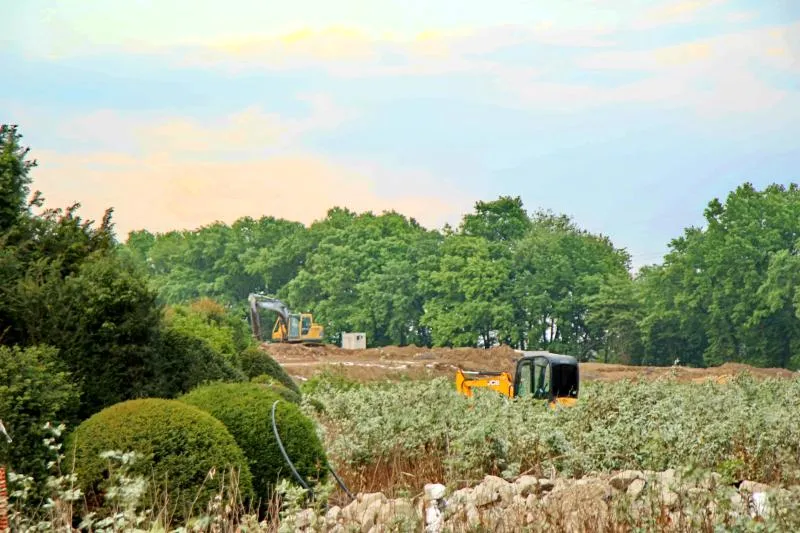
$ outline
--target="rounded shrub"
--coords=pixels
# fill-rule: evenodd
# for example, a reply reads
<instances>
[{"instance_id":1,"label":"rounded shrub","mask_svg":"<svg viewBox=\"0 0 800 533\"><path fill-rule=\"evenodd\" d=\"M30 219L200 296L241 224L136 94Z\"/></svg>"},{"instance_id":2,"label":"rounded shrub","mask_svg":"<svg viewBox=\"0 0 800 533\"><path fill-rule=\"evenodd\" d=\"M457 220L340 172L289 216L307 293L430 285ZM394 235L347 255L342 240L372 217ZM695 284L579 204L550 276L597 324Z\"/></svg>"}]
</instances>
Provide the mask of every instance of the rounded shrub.
<instances>
[{"instance_id":1,"label":"rounded shrub","mask_svg":"<svg viewBox=\"0 0 800 533\"><path fill-rule=\"evenodd\" d=\"M200 387L181 397L182 401L205 410L223 422L247 456L257 499L264 503L271 494L271 489L278 480L284 478L293 479L290 468L281 454L272 430L271 411L274 401L283 399L279 394L257 383L219 383ZM276 422L281 440L290 459L301 476L311 485L324 480L327 474L325 452L311 420L303 414L297 405L281 400L276 409Z\"/></svg>"},{"instance_id":2,"label":"rounded shrub","mask_svg":"<svg viewBox=\"0 0 800 533\"><path fill-rule=\"evenodd\" d=\"M263 374L252 378L251 382L256 383L278 394L285 400L298 405L301 403L302 399L300 394L288 388L276 380L271 376L267 374Z\"/></svg>"},{"instance_id":3,"label":"rounded shrub","mask_svg":"<svg viewBox=\"0 0 800 533\"><path fill-rule=\"evenodd\" d=\"M270 376L288 388L300 394L300 391L296 384L279 363L272 358L268 353L254 346L245 349L240 353L239 358L240 366L249 379L266 374Z\"/></svg>"},{"instance_id":4,"label":"rounded shrub","mask_svg":"<svg viewBox=\"0 0 800 533\"><path fill-rule=\"evenodd\" d=\"M239 477L239 491L244 498L252 495L252 478L245 455L223 423L201 409L176 400L156 399L138 399L119 403L102 410L80 424L67 440L67 456L75 455L75 467L80 488L98 504L103 505L103 495L109 487L109 463L100 455L107 451L135 452L137 457L130 469L130 474L140 475L150 482L148 498L153 498L157 491L167 490L177 517L188 516L194 501L199 509L204 509L209 498L220 489L219 479L224 476L224 484L228 486L230 469L235 469ZM206 480L211 470L215 470L214 483Z\"/></svg>"}]
</instances>

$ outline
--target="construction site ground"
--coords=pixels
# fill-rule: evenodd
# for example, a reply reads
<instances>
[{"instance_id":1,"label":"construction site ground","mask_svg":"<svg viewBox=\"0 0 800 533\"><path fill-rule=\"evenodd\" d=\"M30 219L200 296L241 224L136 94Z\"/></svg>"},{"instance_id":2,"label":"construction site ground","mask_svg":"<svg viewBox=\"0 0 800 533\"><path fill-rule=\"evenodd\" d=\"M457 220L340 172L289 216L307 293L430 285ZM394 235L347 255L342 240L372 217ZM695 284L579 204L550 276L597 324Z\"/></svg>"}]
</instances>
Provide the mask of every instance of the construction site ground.
<instances>
[{"instance_id":1,"label":"construction site ground","mask_svg":"<svg viewBox=\"0 0 800 533\"><path fill-rule=\"evenodd\" d=\"M521 354L506 346L486 350L475 348L430 348L411 346L398 347L393 346L360 350L346 350L332 345L310 346L295 344L264 343L261 347L269 352L295 380L303 381L318 373L326 371L358 381L366 381L392 379L423 379L441 376L452 377L456 368L472 370L513 371L516 360ZM596 362L580 363L582 381L609 381L653 379L674 373L678 381L701 382L707 379L725 380L745 370L758 378L793 378L800 374L784 369L758 368L736 363L727 363L717 367L707 368L634 366Z\"/></svg>"}]
</instances>

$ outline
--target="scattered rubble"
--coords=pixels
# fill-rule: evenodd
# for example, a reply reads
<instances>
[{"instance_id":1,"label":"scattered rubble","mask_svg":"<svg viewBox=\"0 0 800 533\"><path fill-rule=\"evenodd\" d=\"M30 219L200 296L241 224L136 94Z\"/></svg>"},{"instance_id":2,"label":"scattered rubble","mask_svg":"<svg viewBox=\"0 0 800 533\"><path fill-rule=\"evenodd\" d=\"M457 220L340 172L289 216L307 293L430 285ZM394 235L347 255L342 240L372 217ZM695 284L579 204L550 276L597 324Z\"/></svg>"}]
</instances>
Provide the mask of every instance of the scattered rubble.
<instances>
[{"instance_id":1,"label":"scattered rubble","mask_svg":"<svg viewBox=\"0 0 800 533\"><path fill-rule=\"evenodd\" d=\"M693 477L670 470L660 472L627 470L619 472L574 479L547 479L524 474L511 481L494 476L486 476L483 481L471 487L448 490L443 484L433 483L425 486L424 495L412 500L408 498L387 499L382 493L361 493L344 508L333 506L319 517L307 509L296 514L289 521L297 532L328 531L334 532L357 531L363 533L414 532L423 530L427 533L469 531L479 527L487 531L519 531L532 524L557 524L560 531L580 531L604 529L599 525L612 523L620 509L625 509L625 516L632 521L657 515L675 524L676 530L684 531L693 518L721 518L721 512L738 519L768 519L776 503L792 497L797 501L800 491L775 488L750 481L727 485L717 473Z\"/></svg>"}]
</instances>

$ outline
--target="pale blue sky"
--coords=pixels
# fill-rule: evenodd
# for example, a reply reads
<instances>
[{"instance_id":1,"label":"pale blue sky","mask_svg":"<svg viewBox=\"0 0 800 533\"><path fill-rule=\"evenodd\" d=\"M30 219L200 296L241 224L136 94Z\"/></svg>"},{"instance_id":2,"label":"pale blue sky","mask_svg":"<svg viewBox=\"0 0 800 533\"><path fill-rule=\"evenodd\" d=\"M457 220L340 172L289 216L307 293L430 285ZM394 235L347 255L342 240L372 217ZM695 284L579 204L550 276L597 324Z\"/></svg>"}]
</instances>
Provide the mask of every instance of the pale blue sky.
<instances>
[{"instance_id":1,"label":"pale blue sky","mask_svg":"<svg viewBox=\"0 0 800 533\"><path fill-rule=\"evenodd\" d=\"M800 182L800 2L722 0L494 1L322 1L273 2L233 0L211 4L183 1L27 1L4 5L0 29L0 117L19 123L40 164L35 182L53 205L82 200L88 215L98 218L106 206L114 206L121 238L130 229L168 230L265 214L312 222L334 204L377 211L394 208L434 227L454 222L476 202L504 194L521 196L528 210L543 208L569 214L586 229L606 234L633 254L635 265L659 261L669 241L687 226L701 223L704 205L742 183Z\"/></svg>"}]
</instances>

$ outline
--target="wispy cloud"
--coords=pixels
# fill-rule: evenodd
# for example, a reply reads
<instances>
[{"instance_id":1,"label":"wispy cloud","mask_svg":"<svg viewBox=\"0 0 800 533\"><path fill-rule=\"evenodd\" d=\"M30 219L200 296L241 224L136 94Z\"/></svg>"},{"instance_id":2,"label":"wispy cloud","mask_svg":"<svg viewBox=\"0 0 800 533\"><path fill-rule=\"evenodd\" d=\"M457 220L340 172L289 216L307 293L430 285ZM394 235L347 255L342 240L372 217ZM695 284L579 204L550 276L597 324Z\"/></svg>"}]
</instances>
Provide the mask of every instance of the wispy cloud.
<instances>
[{"instance_id":1,"label":"wispy cloud","mask_svg":"<svg viewBox=\"0 0 800 533\"><path fill-rule=\"evenodd\" d=\"M36 150L33 155L41 162L35 173L35 187L44 191L49 206L63 206L79 200L89 217L99 217L105 208L114 207L116 224L120 234L143 227L159 231L180 228L191 228L217 221L231 222L239 217L270 215L308 223L323 216L334 204L360 211L397 210L433 228L455 220L473 201L438 187L436 177L420 170L391 169L373 162L339 160L303 149L299 143L303 135L335 127L349 116L324 95L307 96L313 110L306 118L292 119L250 107L228 116L204 121L176 118L161 119L143 118L107 111L61 121L55 129L62 140L94 138L93 149L66 152L50 149ZM402 183L426 183L392 196L381 194L379 184ZM103 151L101 138L127 131L126 142ZM79 176L79 188L64 176Z\"/></svg>"},{"instance_id":2,"label":"wispy cloud","mask_svg":"<svg viewBox=\"0 0 800 533\"><path fill-rule=\"evenodd\" d=\"M116 226L122 238L130 230L145 227L154 231L194 228L217 221L229 223L242 216L258 217L268 215L309 223L325 216L326 211L333 206L347 207L359 211L396 210L431 227L439 227L446 222L452 222L470 206L470 201L451 194L427 194L411 190L406 194L387 197L376 192L376 184L383 179L401 183L405 178L403 171L384 170L368 176L314 154L279 155L252 161L192 161L175 158L165 153L149 155L143 158L110 153L65 154L57 152L37 151L40 165L36 170L35 187L44 191L49 206L63 206L79 200L88 216L98 218L107 207L114 207ZM64 180L64 176L80 176L82 186L77 190Z\"/></svg>"}]
</instances>

